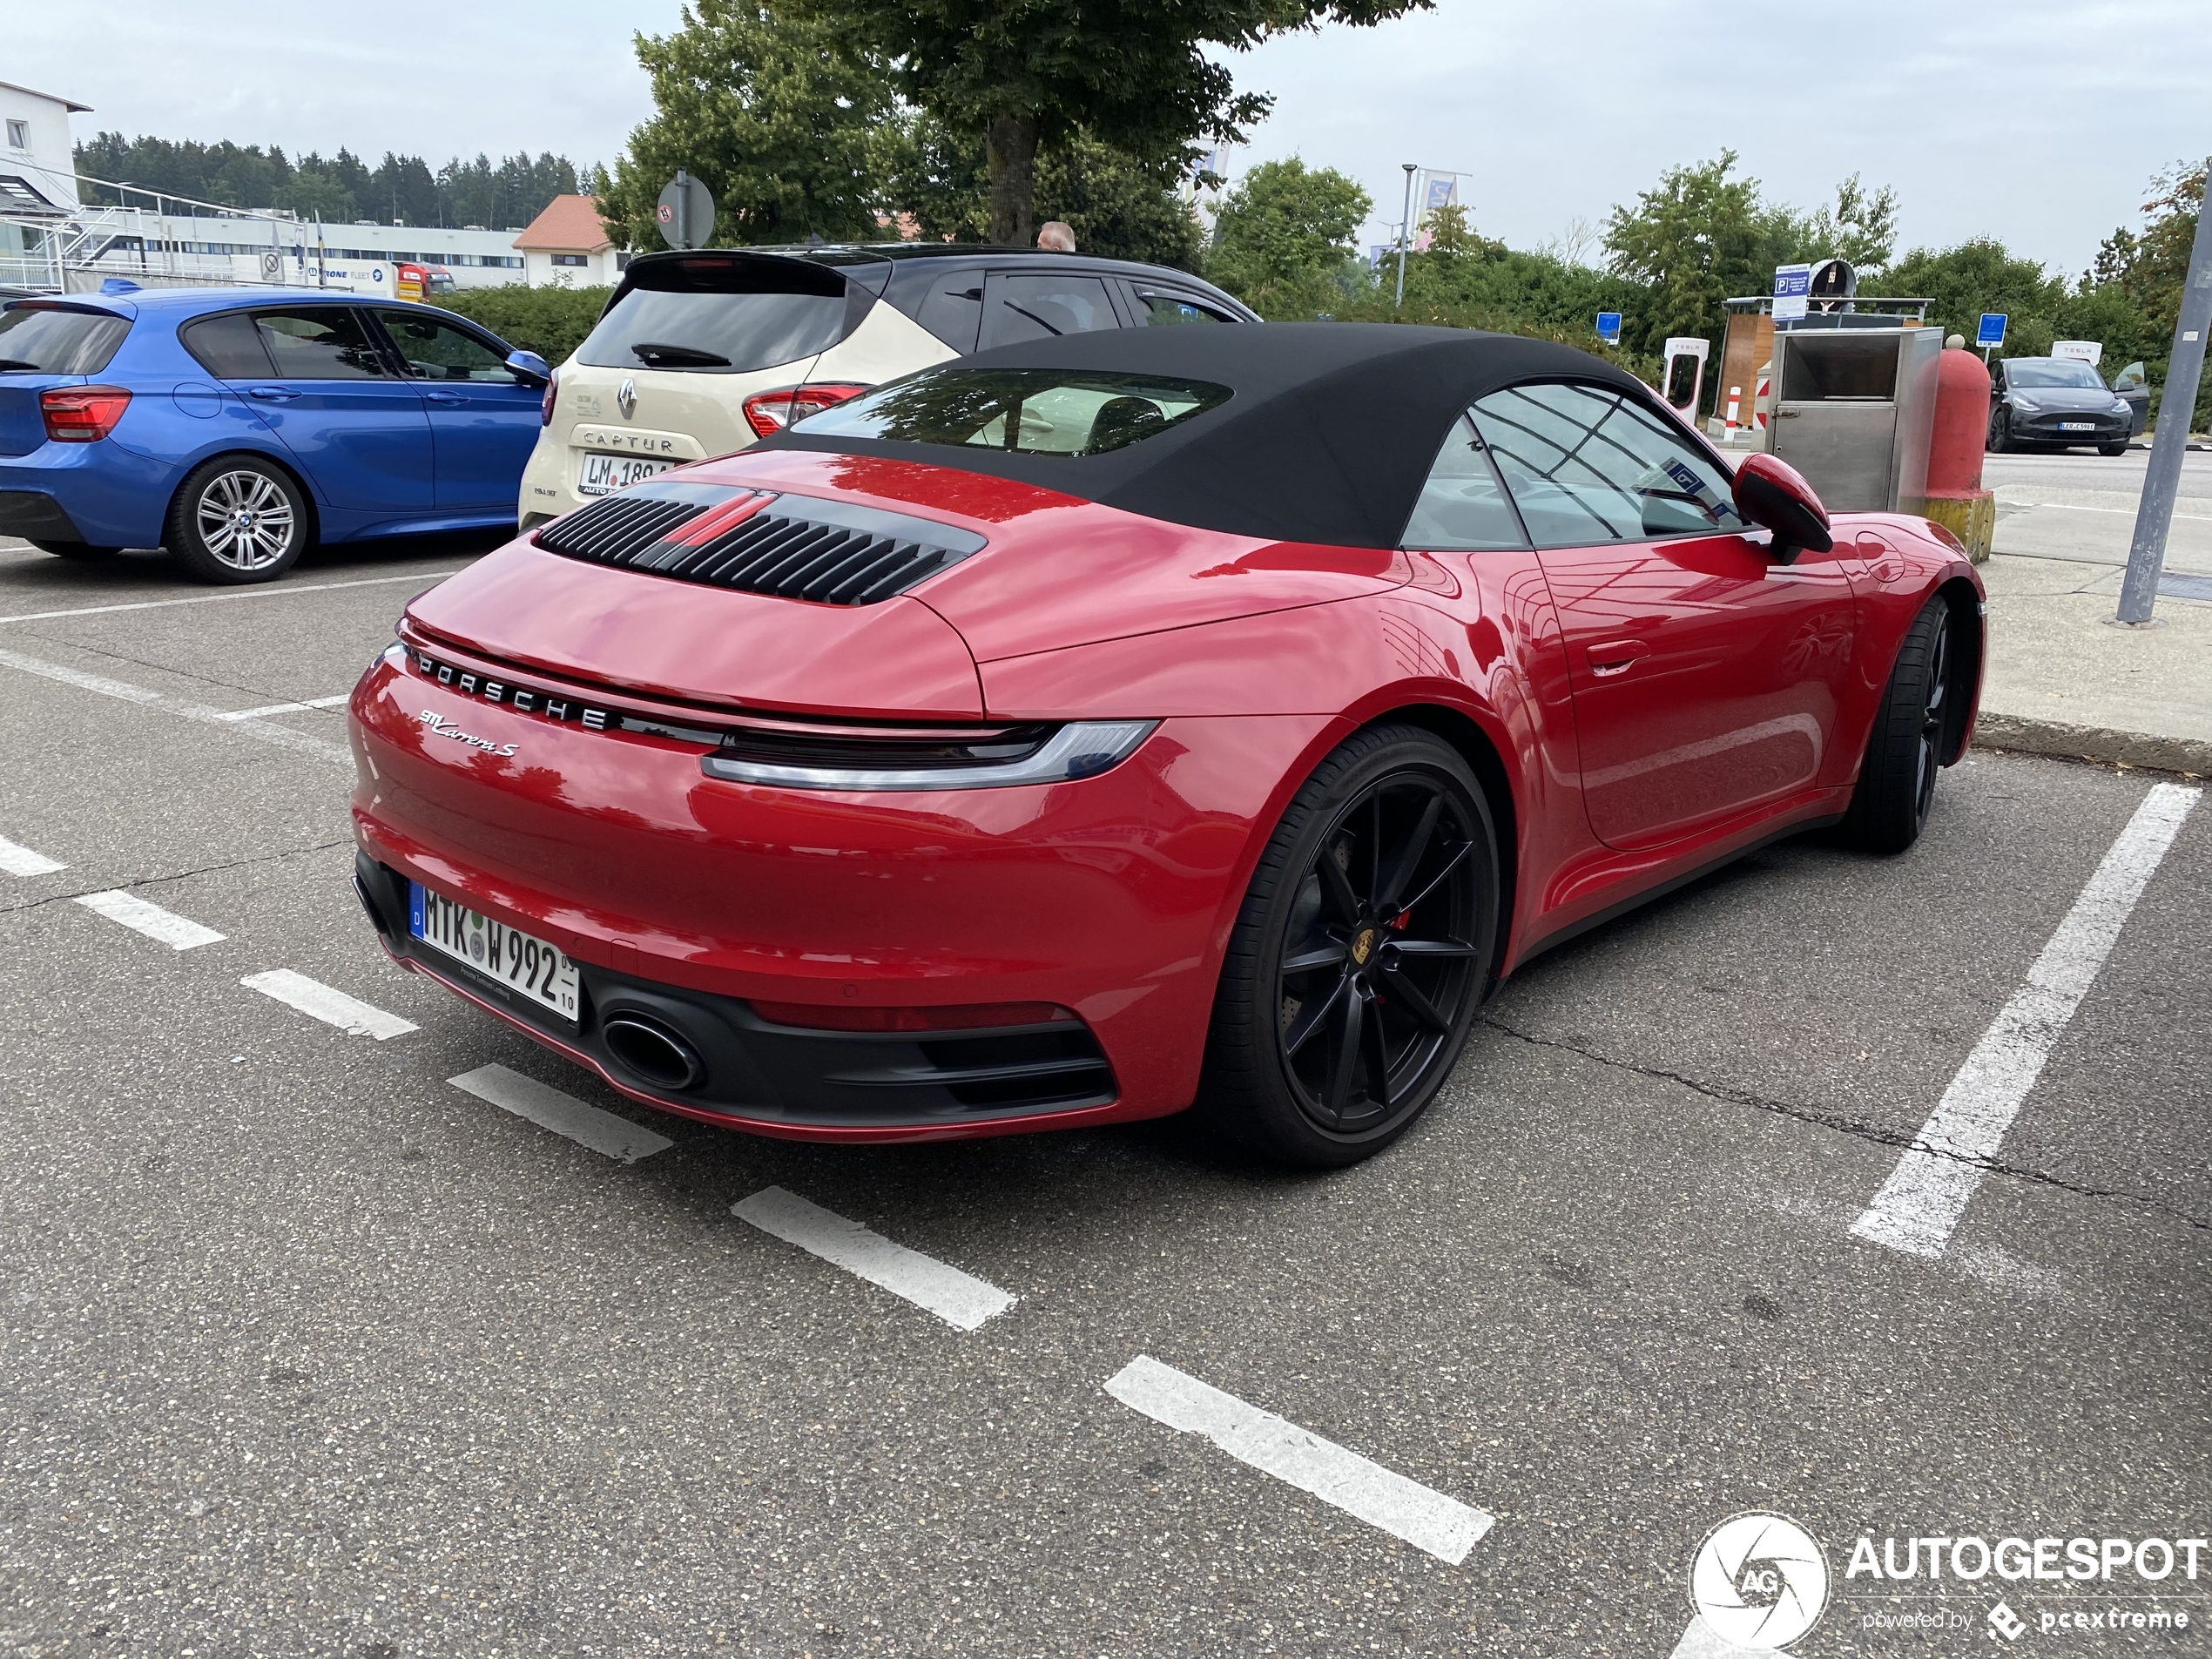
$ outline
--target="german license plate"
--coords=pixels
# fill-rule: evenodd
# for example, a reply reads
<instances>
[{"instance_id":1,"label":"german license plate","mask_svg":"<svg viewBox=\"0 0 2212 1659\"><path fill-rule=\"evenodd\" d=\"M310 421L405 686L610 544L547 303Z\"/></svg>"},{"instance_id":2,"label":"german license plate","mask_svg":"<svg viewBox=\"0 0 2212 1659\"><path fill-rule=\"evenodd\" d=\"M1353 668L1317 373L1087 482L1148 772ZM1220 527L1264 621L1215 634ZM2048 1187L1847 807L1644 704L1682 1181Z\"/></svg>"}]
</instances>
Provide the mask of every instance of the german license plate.
<instances>
[{"instance_id":1,"label":"german license plate","mask_svg":"<svg viewBox=\"0 0 2212 1659\"><path fill-rule=\"evenodd\" d=\"M2094 422L2061 422L2059 427L2060 430L2067 432L2093 432L2096 429Z\"/></svg>"},{"instance_id":2,"label":"german license plate","mask_svg":"<svg viewBox=\"0 0 2212 1659\"><path fill-rule=\"evenodd\" d=\"M577 492L585 496L600 496L619 490L668 469L674 463L663 460L621 455L604 452L585 452Z\"/></svg>"},{"instance_id":3,"label":"german license plate","mask_svg":"<svg viewBox=\"0 0 2212 1659\"><path fill-rule=\"evenodd\" d=\"M410 934L414 939L519 993L571 1024L578 1021L578 973L574 961L554 946L489 919L417 883L410 883Z\"/></svg>"}]
</instances>

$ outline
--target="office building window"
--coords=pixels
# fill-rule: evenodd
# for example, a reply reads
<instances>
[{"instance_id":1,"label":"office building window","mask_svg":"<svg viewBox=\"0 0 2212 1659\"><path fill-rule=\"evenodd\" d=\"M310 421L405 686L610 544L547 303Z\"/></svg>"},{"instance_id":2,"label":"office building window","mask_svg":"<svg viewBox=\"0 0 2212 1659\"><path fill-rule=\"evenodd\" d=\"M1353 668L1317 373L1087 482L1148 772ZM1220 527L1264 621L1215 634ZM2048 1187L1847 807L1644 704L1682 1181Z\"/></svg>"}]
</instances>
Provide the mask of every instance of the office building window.
<instances>
[{"instance_id":1,"label":"office building window","mask_svg":"<svg viewBox=\"0 0 2212 1659\"><path fill-rule=\"evenodd\" d=\"M589 259L585 254L556 253L550 256L552 264L556 266L581 268L588 266Z\"/></svg>"},{"instance_id":2,"label":"office building window","mask_svg":"<svg viewBox=\"0 0 2212 1659\"><path fill-rule=\"evenodd\" d=\"M10 147L20 150L29 150L30 143L29 121L10 118L6 121L7 142Z\"/></svg>"}]
</instances>

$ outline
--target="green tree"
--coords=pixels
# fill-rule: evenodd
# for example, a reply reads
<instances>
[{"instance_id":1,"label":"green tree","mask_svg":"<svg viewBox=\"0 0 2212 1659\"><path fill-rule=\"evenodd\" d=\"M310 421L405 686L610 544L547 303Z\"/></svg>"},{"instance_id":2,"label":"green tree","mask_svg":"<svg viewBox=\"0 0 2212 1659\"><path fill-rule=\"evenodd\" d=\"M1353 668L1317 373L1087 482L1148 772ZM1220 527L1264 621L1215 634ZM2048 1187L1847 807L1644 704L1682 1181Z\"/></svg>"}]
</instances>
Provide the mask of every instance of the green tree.
<instances>
[{"instance_id":1,"label":"green tree","mask_svg":"<svg viewBox=\"0 0 2212 1659\"><path fill-rule=\"evenodd\" d=\"M833 240L873 238L886 144L899 126L891 78L877 59L843 49L833 25L819 18L771 10L751 0L693 0L683 9L681 26L666 37L636 36L637 57L651 78L656 114L634 132L601 200L601 212L617 242L637 249L664 247L654 214L659 192L679 166L705 181L717 198L718 239L732 244L797 242L813 234Z\"/></svg>"},{"instance_id":2,"label":"green tree","mask_svg":"<svg viewBox=\"0 0 2212 1659\"><path fill-rule=\"evenodd\" d=\"M2076 303L2128 307L2097 314L2114 318L2133 315L2141 320L2131 345L2116 350L2108 335L2087 332L2088 322L2076 337L2107 339L2107 370L2138 358L2145 362L2155 399L2168 368L2193 239L2206 197L2206 168L2177 166L2151 181L2152 198L2141 209L2148 221L2140 234L2119 227L2101 246L2091 271L2084 275ZM2212 376L2203 382L2192 426L2212 425Z\"/></svg>"},{"instance_id":3,"label":"green tree","mask_svg":"<svg viewBox=\"0 0 2212 1659\"><path fill-rule=\"evenodd\" d=\"M1372 208L1372 199L1354 180L1330 168L1309 169L1299 158L1261 164L1248 172L1222 201L1205 266L1207 277L1268 315L1312 315L1316 310L1333 310L1332 296L1350 296L1366 278L1353 254L1353 239Z\"/></svg>"},{"instance_id":4,"label":"green tree","mask_svg":"<svg viewBox=\"0 0 2212 1659\"><path fill-rule=\"evenodd\" d=\"M1614 272L1642 286L1643 302L1623 317L1630 344L1649 351L1669 335L1702 335L1718 343L1724 326L1725 299L1769 291L1775 266L1791 262L1811 239L1811 226L1788 208L1764 201L1757 179L1732 176L1737 156L1726 149L1712 162L1670 169L1655 189L1642 193L1635 208L1616 206L1608 219L1605 240Z\"/></svg>"},{"instance_id":5,"label":"green tree","mask_svg":"<svg viewBox=\"0 0 2212 1659\"><path fill-rule=\"evenodd\" d=\"M1854 173L1838 186L1836 204L1818 209L1805 226L1810 257L1840 257L1848 262L1863 276L1887 265L1895 249L1898 204L1893 189L1886 185L1869 196L1861 185L1860 175Z\"/></svg>"},{"instance_id":6,"label":"green tree","mask_svg":"<svg viewBox=\"0 0 2212 1659\"><path fill-rule=\"evenodd\" d=\"M1038 218L1068 222L1082 252L1196 270L1202 253L1202 239L1197 222L1178 192L1179 170L1174 164L1146 163L1077 129L1040 154L1037 164L1035 207ZM914 216L924 237L981 241L989 232L989 185L977 147L926 111L915 111L906 124L887 172L887 199Z\"/></svg>"},{"instance_id":7,"label":"green tree","mask_svg":"<svg viewBox=\"0 0 2212 1659\"><path fill-rule=\"evenodd\" d=\"M1914 249L1895 262L1880 280L1864 290L1930 299L1928 320L1946 333L1959 332L1971 341L1982 312L2001 312L2008 315L2006 355L2046 354L2054 337L2054 320L2067 295L2065 282L2036 261L2015 255L1995 239L1979 238L1945 250Z\"/></svg>"},{"instance_id":8,"label":"green tree","mask_svg":"<svg viewBox=\"0 0 2212 1659\"><path fill-rule=\"evenodd\" d=\"M995 241L1026 246L1034 235L1037 156L1079 127L1116 149L1149 162L1180 160L1197 138L1235 142L1271 105L1265 95L1237 91L1229 70L1204 54L1206 45L1244 51L1277 34L1314 27L1327 20L1366 26L1433 3L1427 0L792 0L825 22L849 51L874 53L897 67L900 91L954 131L982 144L991 190L989 233Z\"/></svg>"}]
</instances>

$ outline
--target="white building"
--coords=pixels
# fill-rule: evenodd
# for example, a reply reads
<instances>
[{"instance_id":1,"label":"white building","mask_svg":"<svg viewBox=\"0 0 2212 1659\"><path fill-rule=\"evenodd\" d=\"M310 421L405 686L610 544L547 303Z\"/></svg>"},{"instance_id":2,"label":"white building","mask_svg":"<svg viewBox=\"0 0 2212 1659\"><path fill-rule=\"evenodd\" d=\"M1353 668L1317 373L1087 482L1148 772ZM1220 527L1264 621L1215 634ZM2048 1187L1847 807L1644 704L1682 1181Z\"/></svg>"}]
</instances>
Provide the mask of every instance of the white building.
<instances>
[{"instance_id":1,"label":"white building","mask_svg":"<svg viewBox=\"0 0 2212 1659\"><path fill-rule=\"evenodd\" d=\"M0 82L0 292L94 291L111 278L150 286L222 284L303 286L393 297L401 293L400 266L411 265L448 274L455 289L523 283L534 286L596 286L614 283L630 255L614 249L588 196L557 196L527 229L435 228L372 221L325 225L284 210L239 211L130 188L120 207L81 203L69 118L90 106Z\"/></svg>"},{"instance_id":2,"label":"white building","mask_svg":"<svg viewBox=\"0 0 2212 1659\"><path fill-rule=\"evenodd\" d=\"M513 241L527 260L525 280L531 287L583 287L612 285L629 263L630 253L615 249L606 233L593 198L577 194L557 195Z\"/></svg>"}]
</instances>

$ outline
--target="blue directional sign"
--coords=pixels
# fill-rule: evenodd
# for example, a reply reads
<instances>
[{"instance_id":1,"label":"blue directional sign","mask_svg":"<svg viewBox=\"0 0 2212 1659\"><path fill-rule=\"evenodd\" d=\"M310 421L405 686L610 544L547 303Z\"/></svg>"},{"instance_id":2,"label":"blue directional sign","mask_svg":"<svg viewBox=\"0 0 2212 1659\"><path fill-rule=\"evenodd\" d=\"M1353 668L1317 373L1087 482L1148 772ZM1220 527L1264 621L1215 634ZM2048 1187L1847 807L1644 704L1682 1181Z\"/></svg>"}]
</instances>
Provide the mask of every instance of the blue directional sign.
<instances>
[{"instance_id":1,"label":"blue directional sign","mask_svg":"<svg viewBox=\"0 0 2212 1659\"><path fill-rule=\"evenodd\" d=\"M2007 320L2007 314L1981 314L1975 344L1977 347L2000 347L2004 341Z\"/></svg>"},{"instance_id":2,"label":"blue directional sign","mask_svg":"<svg viewBox=\"0 0 2212 1659\"><path fill-rule=\"evenodd\" d=\"M1620 341L1622 324L1622 314L1615 312L1599 312L1596 316L1596 331L1601 339L1608 344L1617 345Z\"/></svg>"},{"instance_id":3,"label":"blue directional sign","mask_svg":"<svg viewBox=\"0 0 2212 1659\"><path fill-rule=\"evenodd\" d=\"M1771 316L1777 323L1798 320L1806 317L1812 268L1809 263L1801 262L1776 267L1772 291Z\"/></svg>"}]
</instances>

